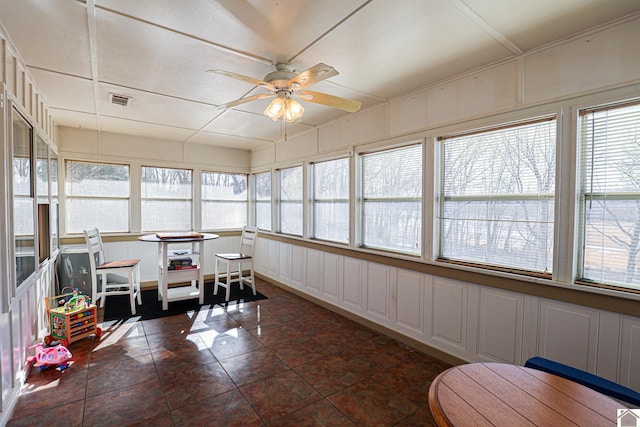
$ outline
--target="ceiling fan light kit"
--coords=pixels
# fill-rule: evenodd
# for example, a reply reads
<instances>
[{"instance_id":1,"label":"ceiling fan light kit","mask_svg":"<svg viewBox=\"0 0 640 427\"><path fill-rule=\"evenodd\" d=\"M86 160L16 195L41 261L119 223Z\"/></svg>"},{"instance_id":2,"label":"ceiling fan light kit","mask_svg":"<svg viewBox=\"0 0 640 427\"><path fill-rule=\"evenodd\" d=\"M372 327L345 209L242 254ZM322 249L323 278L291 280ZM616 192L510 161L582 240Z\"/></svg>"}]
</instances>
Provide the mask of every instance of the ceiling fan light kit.
<instances>
[{"instance_id":1,"label":"ceiling fan light kit","mask_svg":"<svg viewBox=\"0 0 640 427\"><path fill-rule=\"evenodd\" d=\"M261 80L228 71L215 69L208 72L223 75L250 83L254 85L263 87L271 92L270 94L258 94L226 103L222 107L229 109L247 102L268 98L276 97L262 113L276 122L281 116L285 123L291 123L300 120L305 110L303 106L291 96L296 96L304 101L323 105L349 112L354 112L360 109L361 103L356 101L322 93L305 90L308 86L339 74L334 68L322 63L316 65L296 75L285 63L277 63L275 71L268 74Z\"/></svg>"},{"instance_id":2,"label":"ceiling fan light kit","mask_svg":"<svg viewBox=\"0 0 640 427\"><path fill-rule=\"evenodd\" d=\"M277 97L273 100L265 110L263 114L269 117L274 121L277 121L281 116L284 122L290 123L295 122L303 116L305 110L303 106L295 100L291 98L287 92L282 91L278 93Z\"/></svg>"}]
</instances>

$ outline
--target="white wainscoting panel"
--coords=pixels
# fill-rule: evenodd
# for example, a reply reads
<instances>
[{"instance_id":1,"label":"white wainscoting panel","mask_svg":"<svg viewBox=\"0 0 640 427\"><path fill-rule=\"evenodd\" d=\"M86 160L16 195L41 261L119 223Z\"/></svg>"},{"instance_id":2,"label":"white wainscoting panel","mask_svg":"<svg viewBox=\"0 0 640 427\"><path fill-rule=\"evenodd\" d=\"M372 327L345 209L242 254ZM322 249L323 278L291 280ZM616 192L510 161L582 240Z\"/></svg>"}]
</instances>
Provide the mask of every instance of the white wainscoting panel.
<instances>
[{"instance_id":1,"label":"white wainscoting panel","mask_svg":"<svg viewBox=\"0 0 640 427\"><path fill-rule=\"evenodd\" d=\"M303 246L292 246L292 263L291 284L295 287L299 289L305 289L306 271L306 250Z\"/></svg>"},{"instance_id":2,"label":"white wainscoting panel","mask_svg":"<svg viewBox=\"0 0 640 427\"><path fill-rule=\"evenodd\" d=\"M518 364L523 365L529 358L541 355L538 348L539 322L540 308L539 310L540 299L537 297L529 295L523 295L524 301L524 308L523 335L521 355Z\"/></svg>"},{"instance_id":3,"label":"white wainscoting panel","mask_svg":"<svg viewBox=\"0 0 640 427\"><path fill-rule=\"evenodd\" d=\"M598 331L598 311L584 307L545 299L540 300L540 327L538 340L540 356L590 372L595 372L595 366Z\"/></svg>"},{"instance_id":4,"label":"white wainscoting panel","mask_svg":"<svg viewBox=\"0 0 640 427\"><path fill-rule=\"evenodd\" d=\"M598 344L596 366L595 374L618 383L618 361L620 357L621 337L621 333L611 333L611 331L619 331L621 328L621 314L605 311L600 311L598 329ZM640 357L635 359L640 361Z\"/></svg>"},{"instance_id":5,"label":"white wainscoting panel","mask_svg":"<svg viewBox=\"0 0 640 427\"><path fill-rule=\"evenodd\" d=\"M280 280L285 283L291 283L292 265L291 263L292 259L292 245L285 243L279 243L279 252L280 256L279 263L279 272Z\"/></svg>"},{"instance_id":6,"label":"white wainscoting panel","mask_svg":"<svg viewBox=\"0 0 640 427\"><path fill-rule=\"evenodd\" d=\"M306 249L306 279L305 284L306 290L312 294L317 295L321 294L320 284L321 286L320 275L322 252L312 249Z\"/></svg>"},{"instance_id":7,"label":"white wainscoting panel","mask_svg":"<svg viewBox=\"0 0 640 427\"><path fill-rule=\"evenodd\" d=\"M366 316L382 324L387 325L391 325L391 280L393 267L375 263L367 262L367 280Z\"/></svg>"},{"instance_id":8,"label":"white wainscoting panel","mask_svg":"<svg viewBox=\"0 0 640 427\"><path fill-rule=\"evenodd\" d=\"M259 272L266 274L267 272L268 260L268 256L269 240L262 238L258 238L257 241L255 254L256 258L254 261L254 268Z\"/></svg>"},{"instance_id":9,"label":"white wainscoting panel","mask_svg":"<svg viewBox=\"0 0 640 427\"><path fill-rule=\"evenodd\" d=\"M430 331L428 331L431 339L444 344L455 354L459 355L461 351L467 353L467 289L468 285L465 283L444 278L436 277L434 280L429 310L431 314Z\"/></svg>"},{"instance_id":10,"label":"white wainscoting panel","mask_svg":"<svg viewBox=\"0 0 640 427\"><path fill-rule=\"evenodd\" d=\"M272 277L279 277L279 266L280 268L279 259L279 249L280 245L279 242L273 240L269 240L268 257L268 274Z\"/></svg>"},{"instance_id":11,"label":"white wainscoting panel","mask_svg":"<svg viewBox=\"0 0 640 427\"><path fill-rule=\"evenodd\" d=\"M18 299L13 303L9 314L11 317L12 334L14 341L12 349L12 358L13 366L10 368L14 375L12 378L15 383L16 380L16 375L20 370L24 360L21 354L24 348L31 344L22 341L23 336L21 332L22 326L23 306L26 299L22 298L23 299Z\"/></svg>"},{"instance_id":12,"label":"white wainscoting panel","mask_svg":"<svg viewBox=\"0 0 640 427\"><path fill-rule=\"evenodd\" d=\"M8 332L12 330L11 321L12 320L11 313L0 313L0 330L4 332L0 336L0 382L2 393L0 400L2 404L1 409L6 407L10 393L13 393L15 385L13 380L12 359L11 353L13 346L13 342L18 341Z\"/></svg>"},{"instance_id":13,"label":"white wainscoting panel","mask_svg":"<svg viewBox=\"0 0 640 427\"><path fill-rule=\"evenodd\" d=\"M324 253L323 256L322 268L320 272L320 275L322 279L322 287L324 299L338 303L342 300L342 257L338 255L329 253Z\"/></svg>"},{"instance_id":14,"label":"white wainscoting panel","mask_svg":"<svg viewBox=\"0 0 640 427\"><path fill-rule=\"evenodd\" d=\"M636 389L640 388L640 318L613 313L582 306L459 281L343 256L298 245L265 240L258 247L256 265L259 272L307 294L323 300L428 345L470 362L493 361L522 364L531 356L541 356L591 372ZM4 347L1 363L14 363ZM14 333L22 333L13 325Z\"/></svg>"},{"instance_id":15,"label":"white wainscoting panel","mask_svg":"<svg viewBox=\"0 0 640 427\"><path fill-rule=\"evenodd\" d=\"M483 360L516 364L521 354L524 297L521 295L497 289L485 287L480 287L477 331L478 355Z\"/></svg>"},{"instance_id":16,"label":"white wainscoting panel","mask_svg":"<svg viewBox=\"0 0 640 427\"><path fill-rule=\"evenodd\" d=\"M343 303L345 307L360 313L363 309L363 265L366 265L365 262L349 257L344 257L343 268Z\"/></svg>"},{"instance_id":17,"label":"white wainscoting panel","mask_svg":"<svg viewBox=\"0 0 640 427\"><path fill-rule=\"evenodd\" d=\"M620 375L619 382L622 384L635 390L640 390L640 319L636 317L622 316L622 335L620 365Z\"/></svg>"},{"instance_id":18,"label":"white wainscoting panel","mask_svg":"<svg viewBox=\"0 0 640 427\"><path fill-rule=\"evenodd\" d=\"M398 268L397 273L396 300L396 321L398 330L410 336L424 340L424 332L425 280L430 280L431 277L422 273Z\"/></svg>"}]
</instances>

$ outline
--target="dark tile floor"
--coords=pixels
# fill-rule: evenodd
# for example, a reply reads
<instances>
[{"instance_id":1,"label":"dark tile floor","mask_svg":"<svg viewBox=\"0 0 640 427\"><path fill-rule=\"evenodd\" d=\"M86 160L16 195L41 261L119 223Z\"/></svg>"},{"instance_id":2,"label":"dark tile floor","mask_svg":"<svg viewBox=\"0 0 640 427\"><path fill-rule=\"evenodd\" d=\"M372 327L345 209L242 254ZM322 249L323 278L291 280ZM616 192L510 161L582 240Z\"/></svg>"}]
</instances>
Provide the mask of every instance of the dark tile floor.
<instances>
[{"instance_id":1,"label":"dark tile floor","mask_svg":"<svg viewBox=\"0 0 640 427\"><path fill-rule=\"evenodd\" d=\"M432 379L449 365L261 280L257 287L268 299L225 307L215 306L199 312L138 322L104 322L102 339L86 339L70 344L74 362L66 371L32 369L8 426L60 425L71 426L363 426L433 426L427 402L428 388Z\"/></svg>"}]
</instances>

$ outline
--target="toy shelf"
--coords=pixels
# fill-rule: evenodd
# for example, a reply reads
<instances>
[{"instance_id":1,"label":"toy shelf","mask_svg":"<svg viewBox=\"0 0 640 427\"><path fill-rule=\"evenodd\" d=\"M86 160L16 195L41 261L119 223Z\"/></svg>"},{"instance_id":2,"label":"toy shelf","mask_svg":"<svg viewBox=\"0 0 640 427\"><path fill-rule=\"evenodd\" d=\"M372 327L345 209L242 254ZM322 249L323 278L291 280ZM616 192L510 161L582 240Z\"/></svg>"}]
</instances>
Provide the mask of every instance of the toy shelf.
<instances>
[{"instance_id":1,"label":"toy shelf","mask_svg":"<svg viewBox=\"0 0 640 427\"><path fill-rule=\"evenodd\" d=\"M87 303L82 303L75 307L71 307L67 304L58 306L53 306L66 296L55 296L57 297L47 298L47 306L50 330L50 335L45 336L44 341L46 345L54 341L62 341L63 346L67 346L71 343L92 335L100 337L102 330L98 327L97 316L97 305Z\"/></svg>"}]
</instances>

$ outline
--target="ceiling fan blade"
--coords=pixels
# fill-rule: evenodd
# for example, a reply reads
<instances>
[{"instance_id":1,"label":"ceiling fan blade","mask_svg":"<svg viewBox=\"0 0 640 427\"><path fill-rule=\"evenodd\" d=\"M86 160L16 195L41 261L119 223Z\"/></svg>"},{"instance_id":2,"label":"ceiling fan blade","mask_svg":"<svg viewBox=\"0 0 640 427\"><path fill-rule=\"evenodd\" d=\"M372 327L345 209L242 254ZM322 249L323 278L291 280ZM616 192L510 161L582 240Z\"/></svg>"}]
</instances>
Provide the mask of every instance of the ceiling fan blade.
<instances>
[{"instance_id":1,"label":"ceiling fan blade","mask_svg":"<svg viewBox=\"0 0 640 427\"><path fill-rule=\"evenodd\" d=\"M357 101L335 96L327 94L311 91L305 91L298 94L302 99L308 102L320 104L350 112L355 112L359 110L361 106L361 102Z\"/></svg>"},{"instance_id":2,"label":"ceiling fan blade","mask_svg":"<svg viewBox=\"0 0 640 427\"><path fill-rule=\"evenodd\" d=\"M264 81L247 76L228 71L217 69L208 70L210 73L223 75L229 77L247 82L257 86L262 86L270 90L275 91L275 87L269 83Z\"/></svg>"},{"instance_id":3,"label":"ceiling fan blade","mask_svg":"<svg viewBox=\"0 0 640 427\"><path fill-rule=\"evenodd\" d=\"M296 90L301 90L313 84L333 76L339 74L337 70L330 66L323 63L319 63L314 66L298 74L289 80L289 87L294 83L300 86L294 89Z\"/></svg>"},{"instance_id":4,"label":"ceiling fan blade","mask_svg":"<svg viewBox=\"0 0 640 427\"><path fill-rule=\"evenodd\" d=\"M233 101L232 101L221 106L227 109L230 109L236 106L249 102L261 99L263 99L277 96L274 94L257 94L259 95L254 95L249 97L243 98Z\"/></svg>"}]
</instances>

